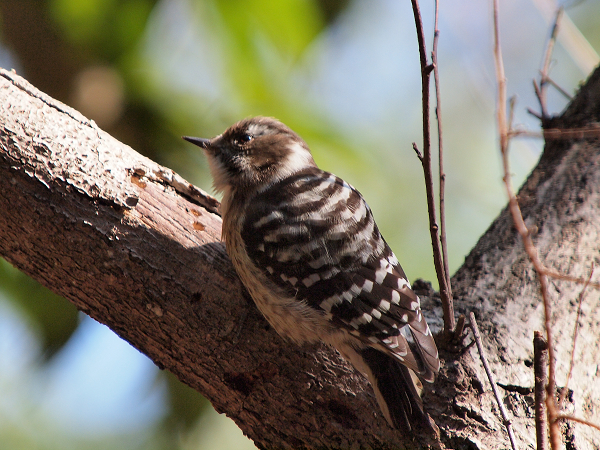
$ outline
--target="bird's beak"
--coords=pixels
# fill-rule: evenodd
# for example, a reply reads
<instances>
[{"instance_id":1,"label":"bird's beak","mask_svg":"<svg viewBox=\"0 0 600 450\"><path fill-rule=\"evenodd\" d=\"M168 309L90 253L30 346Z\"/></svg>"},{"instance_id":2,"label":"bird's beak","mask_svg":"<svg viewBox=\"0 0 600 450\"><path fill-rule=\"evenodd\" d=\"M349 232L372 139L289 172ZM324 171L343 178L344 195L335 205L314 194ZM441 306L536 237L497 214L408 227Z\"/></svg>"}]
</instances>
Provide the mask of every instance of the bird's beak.
<instances>
[{"instance_id":1,"label":"bird's beak","mask_svg":"<svg viewBox=\"0 0 600 450\"><path fill-rule=\"evenodd\" d=\"M206 149L210 144L210 139L198 138L196 137L182 136L183 139L204 149Z\"/></svg>"}]
</instances>

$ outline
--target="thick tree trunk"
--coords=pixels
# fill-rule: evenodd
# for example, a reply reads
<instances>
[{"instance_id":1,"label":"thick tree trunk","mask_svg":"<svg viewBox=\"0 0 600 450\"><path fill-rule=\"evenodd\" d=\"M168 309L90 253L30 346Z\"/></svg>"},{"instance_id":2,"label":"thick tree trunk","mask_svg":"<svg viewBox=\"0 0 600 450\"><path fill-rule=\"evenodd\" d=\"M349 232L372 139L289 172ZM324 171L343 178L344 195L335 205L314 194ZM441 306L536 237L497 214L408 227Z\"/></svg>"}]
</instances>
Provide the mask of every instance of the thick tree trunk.
<instances>
[{"instance_id":1,"label":"thick tree trunk","mask_svg":"<svg viewBox=\"0 0 600 450\"><path fill-rule=\"evenodd\" d=\"M0 252L8 261L75 304L79 309L105 324L153 360L205 395L218 411L226 412L260 448L412 448L425 446L389 428L378 409L368 384L333 351L321 345L297 347L284 342L267 324L245 295L220 242L220 219L215 201L165 168L161 167L110 137L77 112L43 94L13 73L0 71ZM543 329L538 287L534 273L505 210L481 239L453 280L459 313L476 312L492 367L500 383L510 387L502 391L522 449L533 444L533 331ZM587 277L591 262L600 259L600 158L597 141L550 141L538 165L519 194L528 225L537 227L536 242L546 264L575 276ZM450 448L508 448L507 438L475 349L462 354L445 353L440 376L425 396L427 409L440 427L443 445ZM598 291L590 291L584 301L572 383L575 413L600 422L599 347L600 304ZM580 286L555 280L552 295L560 385L565 378ZM595 72L566 113L548 126L565 128L580 127L600 121L600 72ZM600 436L579 425L569 425L564 431L577 449L600 448ZM440 325L441 308L434 298L423 300L431 321Z\"/></svg>"}]
</instances>

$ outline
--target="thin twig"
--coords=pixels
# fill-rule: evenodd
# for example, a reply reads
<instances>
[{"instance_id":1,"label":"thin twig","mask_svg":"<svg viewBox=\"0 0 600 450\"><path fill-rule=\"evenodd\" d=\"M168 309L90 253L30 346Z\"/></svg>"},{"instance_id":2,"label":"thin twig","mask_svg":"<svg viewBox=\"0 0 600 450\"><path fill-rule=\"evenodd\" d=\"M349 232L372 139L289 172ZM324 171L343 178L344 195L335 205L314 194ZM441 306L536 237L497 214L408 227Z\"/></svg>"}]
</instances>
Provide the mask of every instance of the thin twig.
<instances>
[{"instance_id":1,"label":"thin twig","mask_svg":"<svg viewBox=\"0 0 600 450\"><path fill-rule=\"evenodd\" d=\"M545 387L547 380L546 372L547 364L547 343L543 338L541 332L535 330L533 343L534 349L534 376L535 418L537 450L547 450L548 441L545 405Z\"/></svg>"},{"instance_id":2,"label":"thin twig","mask_svg":"<svg viewBox=\"0 0 600 450\"><path fill-rule=\"evenodd\" d=\"M462 342L464 338L463 335L466 319L465 315L464 314L460 314L454 332L453 342L458 343Z\"/></svg>"},{"instance_id":3,"label":"thin twig","mask_svg":"<svg viewBox=\"0 0 600 450\"><path fill-rule=\"evenodd\" d=\"M593 126L579 128L567 129L548 129L543 131L544 137L546 139L553 140L566 139L573 140L591 138L596 138L600 136L600 128L596 125L591 125Z\"/></svg>"},{"instance_id":4,"label":"thin twig","mask_svg":"<svg viewBox=\"0 0 600 450\"><path fill-rule=\"evenodd\" d=\"M513 128L514 114L516 103L517 98L513 95L509 100L509 111L508 122L507 124L508 128L509 138L512 136L513 132Z\"/></svg>"},{"instance_id":5,"label":"thin twig","mask_svg":"<svg viewBox=\"0 0 600 450\"><path fill-rule=\"evenodd\" d=\"M549 363L547 393L548 420L550 427L550 441L553 449L558 449L560 444L560 436L558 428L553 419L556 415L555 382L555 360L551 322L552 317L548 291L548 281L544 269L532 240L531 235L524 222L519 205L512 186L509 168L508 148L509 140L509 131L506 116L506 85L499 33L499 0L493 0L494 30L494 56L496 67L496 74L498 86L497 116L500 138L500 143L504 173L503 179L509 202L509 209L515 226L522 239L525 250L537 273L544 307L546 338L548 343Z\"/></svg>"},{"instance_id":6,"label":"thin twig","mask_svg":"<svg viewBox=\"0 0 600 450\"><path fill-rule=\"evenodd\" d=\"M600 429L598 425L576 417L559 414L555 393L556 389L555 360L551 322L552 317L548 291L548 276L556 276L563 279L580 282L580 279L563 275L548 269L541 263L537 250L533 243L530 232L525 225L520 208L512 187L509 169L508 148L510 138L515 134L506 120L506 86L500 42L498 17L499 7L499 0L493 0L494 20L494 53L498 86L498 93L497 116L504 173L503 179L509 202L509 209L515 226L522 239L525 250L538 276L543 304L548 355L548 381L546 387L546 405L551 447L555 450L559 449L561 445L561 438L558 422L561 419L573 420ZM541 75L540 86L534 80L534 86L542 111L541 115L543 120L548 118L546 106L546 84L550 82L548 75L552 50L555 41L562 8L557 13L554 27L548 45ZM582 298L586 288L593 283L590 282L592 273L585 283L580 296L580 308ZM554 135L563 136L563 130L558 130L558 133L543 133L550 138ZM545 445L542 441L541 433L539 429L538 445ZM572 130L564 130L567 135ZM566 390L560 395L562 400ZM573 362L574 347L572 357Z\"/></svg>"},{"instance_id":7,"label":"thin twig","mask_svg":"<svg viewBox=\"0 0 600 450\"><path fill-rule=\"evenodd\" d=\"M493 0L494 12L494 58L496 70L496 75L498 86L497 111L497 117L499 128L501 150L503 154L508 146L508 128L506 124L506 83L499 32L499 22L498 15L499 11L498 0Z\"/></svg>"},{"instance_id":8,"label":"thin twig","mask_svg":"<svg viewBox=\"0 0 600 450\"><path fill-rule=\"evenodd\" d=\"M427 203L428 207L429 227L433 251L434 265L438 281L444 316L444 334L449 337L455 327L455 322L452 302L449 296L449 289L444 270L444 266L440 241L438 234L439 228L437 224L431 158L430 111L429 99L430 95L430 72L435 70L434 65L427 62L426 49L421 15L418 0L411 0L417 33L420 59L422 90L423 149L423 154L420 158L424 171Z\"/></svg>"},{"instance_id":9,"label":"thin twig","mask_svg":"<svg viewBox=\"0 0 600 450\"><path fill-rule=\"evenodd\" d=\"M492 373L486 359L479 330L477 325L474 313L469 312L470 325L484 369L486 373L499 408L503 422L508 434L512 449L517 450L515 438L512 428L512 425L499 393Z\"/></svg>"},{"instance_id":10,"label":"thin twig","mask_svg":"<svg viewBox=\"0 0 600 450\"><path fill-rule=\"evenodd\" d=\"M458 355L461 356L467 353L475 344L475 340L474 339L465 346L464 347L463 349L459 351Z\"/></svg>"},{"instance_id":11,"label":"thin twig","mask_svg":"<svg viewBox=\"0 0 600 450\"><path fill-rule=\"evenodd\" d=\"M542 118L541 114L535 111L528 107L527 110L527 112L535 117L539 120L543 119ZM541 136L541 133L537 133L540 134Z\"/></svg>"},{"instance_id":12,"label":"thin twig","mask_svg":"<svg viewBox=\"0 0 600 450\"><path fill-rule=\"evenodd\" d=\"M432 56L432 64L434 68L434 82L436 97L436 111L438 143L439 188L440 229L440 235L444 274L446 282L447 292L450 312L450 316L454 318L454 313L451 282L449 268L446 233L445 206L445 182L446 176L444 172L443 157L443 133L440 85L438 60L437 62L439 36L440 32L438 27L439 11L439 0L435 0L435 13L434 32Z\"/></svg>"},{"instance_id":13,"label":"thin twig","mask_svg":"<svg viewBox=\"0 0 600 450\"><path fill-rule=\"evenodd\" d=\"M516 137L536 138L539 139L543 138L547 141L558 140L567 140L590 139L600 137L600 128L596 125L591 125L586 127L565 129L552 128L548 128L541 131L533 131L525 129L513 129L509 131L509 138ZM528 110L530 114L534 115L539 118L542 117L538 115L534 111ZM581 283L582 285L585 281L584 279Z\"/></svg>"},{"instance_id":14,"label":"thin twig","mask_svg":"<svg viewBox=\"0 0 600 450\"><path fill-rule=\"evenodd\" d=\"M549 431L550 446L552 450L562 450L562 437L558 421L555 419L559 416L559 412L557 407L555 391L550 391L549 382L546 387L546 400L545 404L547 413L546 413Z\"/></svg>"},{"instance_id":15,"label":"thin twig","mask_svg":"<svg viewBox=\"0 0 600 450\"><path fill-rule=\"evenodd\" d=\"M421 71L423 72L427 66L427 60L424 35L423 26L418 0L411 0L412 7L415 21L418 43L419 49L420 63ZM427 100L429 99L429 96L426 96Z\"/></svg>"},{"instance_id":16,"label":"thin twig","mask_svg":"<svg viewBox=\"0 0 600 450\"><path fill-rule=\"evenodd\" d=\"M540 104L542 117L544 119L549 118L547 107L547 86L550 81L549 74L551 59L557 36L560 22L563 12L563 8L561 5L557 11L549 39L547 43L544 59L544 61L540 75L539 91L536 88L536 95Z\"/></svg>"},{"instance_id":17,"label":"thin twig","mask_svg":"<svg viewBox=\"0 0 600 450\"><path fill-rule=\"evenodd\" d=\"M541 106L542 110L541 114L544 119L546 116L545 106L545 102L543 97L542 94L541 89L536 79L533 79L532 81L535 95L539 102Z\"/></svg>"},{"instance_id":18,"label":"thin twig","mask_svg":"<svg viewBox=\"0 0 600 450\"><path fill-rule=\"evenodd\" d=\"M596 289L600 289L600 283L596 282L587 282L584 278L575 277L564 274L558 272L544 267L544 273L548 276L552 278L561 280L568 281L580 284L588 284L588 287L592 287Z\"/></svg>"},{"instance_id":19,"label":"thin twig","mask_svg":"<svg viewBox=\"0 0 600 450\"><path fill-rule=\"evenodd\" d=\"M555 82L552 78L548 77L546 81L550 84L561 94L569 101L573 100L573 96L570 94L563 88Z\"/></svg>"},{"instance_id":20,"label":"thin twig","mask_svg":"<svg viewBox=\"0 0 600 450\"><path fill-rule=\"evenodd\" d=\"M568 420L580 423L585 425L596 429L600 431L600 425L594 423L577 417L575 416L563 414L560 414L555 417L556 422L557 421L564 420Z\"/></svg>"},{"instance_id":21,"label":"thin twig","mask_svg":"<svg viewBox=\"0 0 600 450\"><path fill-rule=\"evenodd\" d=\"M542 83L546 82L548 77L552 54L557 38L560 21L564 10L564 6L560 6L557 11L550 36L547 44L544 58L544 62L542 68Z\"/></svg>"},{"instance_id":22,"label":"thin twig","mask_svg":"<svg viewBox=\"0 0 600 450\"><path fill-rule=\"evenodd\" d=\"M418 148L417 144L414 141L412 144L414 152L415 151L418 158L422 163L423 161L423 156L419 149Z\"/></svg>"},{"instance_id":23,"label":"thin twig","mask_svg":"<svg viewBox=\"0 0 600 450\"><path fill-rule=\"evenodd\" d=\"M574 365L575 351L579 328L579 321L581 313L582 306L585 293L593 274L594 270L594 263L592 262L589 276L580 293L578 299L578 306L574 328L573 335L573 340L570 361L569 369L565 383L564 387L561 390L560 396L558 402L558 406L561 410L568 391L568 385L571 378Z\"/></svg>"}]
</instances>

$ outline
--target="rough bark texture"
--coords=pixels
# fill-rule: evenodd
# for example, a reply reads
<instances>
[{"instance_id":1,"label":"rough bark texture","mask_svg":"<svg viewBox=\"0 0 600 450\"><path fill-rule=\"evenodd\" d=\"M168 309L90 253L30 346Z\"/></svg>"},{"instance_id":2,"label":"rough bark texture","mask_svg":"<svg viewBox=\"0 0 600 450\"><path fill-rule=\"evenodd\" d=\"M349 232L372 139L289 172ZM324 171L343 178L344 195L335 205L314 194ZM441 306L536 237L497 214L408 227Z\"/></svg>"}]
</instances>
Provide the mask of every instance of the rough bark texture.
<instances>
[{"instance_id":1,"label":"rough bark texture","mask_svg":"<svg viewBox=\"0 0 600 450\"><path fill-rule=\"evenodd\" d=\"M424 440L413 441L389 428L379 412L368 384L331 350L323 346L297 347L287 344L271 330L244 293L219 240L221 223L214 200L171 173L110 137L77 112L38 91L14 73L0 71L0 255L120 335L162 367L205 395L219 412L226 412L260 448L413 448L425 446ZM473 250L453 280L458 312L476 311L491 365L503 390L521 448L533 448L535 437L533 414L533 330L543 330L538 284L507 213L503 211ZM587 276L591 262L600 262L600 158L598 141L551 141L519 195L528 224L537 226L536 243L547 265L576 276ZM502 449L509 444L476 352L472 349L463 354L443 352L444 361L440 377L424 397L430 413L440 427L443 445L450 448ZM584 301L574 377L570 384L576 414L600 422L600 304L598 291L590 291ZM568 363L579 285L555 281L552 294L560 386L563 382ZM600 122L600 72L596 72L564 115L546 126L568 128ZM578 424L563 428L574 449L600 448L600 435ZM435 299L424 299L429 319L441 327L441 308Z\"/></svg>"}]
</instances>

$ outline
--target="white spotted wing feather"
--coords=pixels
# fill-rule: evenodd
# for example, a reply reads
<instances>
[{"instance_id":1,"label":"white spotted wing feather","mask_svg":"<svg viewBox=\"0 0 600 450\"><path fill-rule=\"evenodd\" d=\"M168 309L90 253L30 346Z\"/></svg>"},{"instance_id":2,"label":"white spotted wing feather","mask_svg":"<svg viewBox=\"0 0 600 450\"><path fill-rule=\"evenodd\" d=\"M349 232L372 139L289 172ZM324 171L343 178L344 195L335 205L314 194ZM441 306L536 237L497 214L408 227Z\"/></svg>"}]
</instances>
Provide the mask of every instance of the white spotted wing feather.
<instances>
[{"instance_id":1,"label":"white spotted wing feather","mask_svg":"<svg viewBox=\"0 0 600 450\"><path fill-rule=\"evenodd\" d=\"M421 312L420 304L395 256L379 232L370 209L359 192L334 175L312 167L296 173L264 189L252 198L252 207L243 221L241 236L251 261L283 295L301 301L336 325L333 329L344 328L366 346L372 346L392 355L427 381L432 381L439 365L436 345Z\"/></svg>"}]
</instances>

